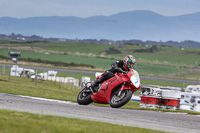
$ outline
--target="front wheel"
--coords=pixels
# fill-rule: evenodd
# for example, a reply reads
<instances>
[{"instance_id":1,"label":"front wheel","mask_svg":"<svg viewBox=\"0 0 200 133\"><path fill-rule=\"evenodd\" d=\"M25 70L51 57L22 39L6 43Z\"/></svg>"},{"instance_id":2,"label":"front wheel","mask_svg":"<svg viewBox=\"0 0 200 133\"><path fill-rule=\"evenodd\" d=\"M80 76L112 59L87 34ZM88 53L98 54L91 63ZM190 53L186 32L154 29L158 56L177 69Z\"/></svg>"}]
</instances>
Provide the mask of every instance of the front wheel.
<instances>
[{"instance_id":1,"label":"front wheel","mask_svg":"<svg viewBox=\"0 0 200 133\"><path fill-rule=\"evenodd\" d=\"M117 93L115 93L112 97L110 101L110 106L114 108L118 108L126 104L131 98L133 93L132 90L128 90L130 89L126 90L122 90L121 94L120 95Z\"/></svg>"},{"instance_id":2,"label":"front wheel","mask_svg":"<svg viewBox=\"0 0 200 133\"><path fill-rule=\"evenodd\" d=\"M83 89L79 94L77 97L77 100L78 104L83 105L87 105L91 103L92 101L91 97L92 93L89 91L86 90L88 89Z\"/></svg>"}]
</instances>

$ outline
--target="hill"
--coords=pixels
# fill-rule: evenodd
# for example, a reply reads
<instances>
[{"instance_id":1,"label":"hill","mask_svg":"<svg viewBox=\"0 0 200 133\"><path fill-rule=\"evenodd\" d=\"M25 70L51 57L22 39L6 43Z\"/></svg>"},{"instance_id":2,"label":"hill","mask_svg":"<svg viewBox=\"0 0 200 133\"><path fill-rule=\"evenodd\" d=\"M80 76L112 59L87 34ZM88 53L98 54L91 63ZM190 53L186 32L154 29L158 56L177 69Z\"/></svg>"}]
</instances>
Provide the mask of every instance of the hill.
<instances>
[{"instance_id":1,"label":"hill","mask_svg":"<svg viewBox=\"0 0 200 133\"><path fill-rule=\"evenodd\" d=\"M200 33L200 12L186 15L169 17L170 16L163 16L159 14L150 11L142 10L134 11L124 12L116 14L109 16L97 16L86 18L81 18L69 16L63 17L56 16L42 17L23 18L19 19L17 18L3 17L0 18L0 24L1 34L6 34L17 33L25 35L37 35L45 37L71 38L72 39L78 38L81 39L110 39L114 40L133 39L147 40L160 41L160 40L165 41L173 40L174 41L180 41L189 40L200 41L199 35Z\"/></svg>"}]
</instances>

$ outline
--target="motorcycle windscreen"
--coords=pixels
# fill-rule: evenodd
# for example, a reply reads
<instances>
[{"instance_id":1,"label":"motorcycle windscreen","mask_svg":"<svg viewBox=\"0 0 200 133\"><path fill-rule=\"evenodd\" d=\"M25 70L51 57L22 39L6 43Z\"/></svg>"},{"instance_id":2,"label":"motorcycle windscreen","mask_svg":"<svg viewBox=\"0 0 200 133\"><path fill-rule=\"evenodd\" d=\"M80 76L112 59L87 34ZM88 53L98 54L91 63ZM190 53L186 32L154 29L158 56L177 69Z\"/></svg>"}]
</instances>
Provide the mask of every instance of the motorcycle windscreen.
<instances>
[{"instance_id":1,"label":"motorcycle windscreen","mask_svg":"<svg viewBox=\"0 0 200 133\"><path fill-rule=\"evenodd\" d=\"M133 74L130 79L131 79L131 81L136 88L139 88L140 86L140 79L139 75L137 71L133 70Z\"/></svg>"}]
</instances>

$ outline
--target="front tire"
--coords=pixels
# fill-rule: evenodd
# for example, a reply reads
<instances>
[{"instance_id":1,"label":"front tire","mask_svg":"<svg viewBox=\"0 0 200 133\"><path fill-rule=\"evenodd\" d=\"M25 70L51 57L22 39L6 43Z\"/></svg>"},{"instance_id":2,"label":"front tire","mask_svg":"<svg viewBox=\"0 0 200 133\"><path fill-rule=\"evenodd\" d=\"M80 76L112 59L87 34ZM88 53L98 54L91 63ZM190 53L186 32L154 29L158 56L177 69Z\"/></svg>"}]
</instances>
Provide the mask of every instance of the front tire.
<instances>
[{"instance_id":1,"label":"front tire","mask_svg":"<svg viewBox=\"0 0 200 133\"><path fill-rule=\"evenodd\" d=\"M114 108L118 108L126 104L131 98L133 93L132 90L128 90L130 89L126 90L122 90L122 91L119 97L118 94L119 93L115 93L112 97L110 101L110 106Z\"/></svg>"},{"instance_id":2,"label":"front tire","mask_svg":"<svg viewBox=\"0 0 200 133\"><path fill-rule=\"evenodd\" d=\"M87 105L91 103L92 101L91 97L92 93L90 91L88 92L87 93L86 89L83 89L79 94L77 97L77 100L78 104L83 105Z\"/></svg>"}]
</instances>

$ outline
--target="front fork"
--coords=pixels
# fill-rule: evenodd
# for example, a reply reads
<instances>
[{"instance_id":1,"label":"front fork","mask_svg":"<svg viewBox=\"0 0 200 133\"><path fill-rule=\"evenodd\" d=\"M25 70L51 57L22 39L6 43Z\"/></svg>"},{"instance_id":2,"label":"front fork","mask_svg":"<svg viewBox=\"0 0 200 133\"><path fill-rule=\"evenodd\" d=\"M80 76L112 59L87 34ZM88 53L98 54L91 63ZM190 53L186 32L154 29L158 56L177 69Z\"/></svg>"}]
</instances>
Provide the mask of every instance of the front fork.
<instances>
[{"instance_id":1,"label":"front fork","mask_svg":"<svg viewBox=\"0 0 200 133\"><path fill-rule=\"evenodd\" d=\"M125 83L125 81L122 85L122 86L119 91L117 95L119 97L120 96L123 89L124 89Z\"/></svg>"},{"instance_id":2,"label":"front fork","mask_svg":"<svg viewBox=\"0 0 200 133\"><path fill-rule=\"evenodd\" d=\"M91 91L93 95L94 93L94 92L91 86L91 83L89 82L87 83L85 83L83 84L84 88L86 91L87 93L90 89L90 93ZM86 90L89 89L88 91Z\"/></svg>"},{"instance_id":3,"label":"front fork","mask_svg":"<svg viewBox=\"0 0 200 133\"><path fill-rule=\"evenodd\" d=\"M134 89L130 89L132 88L128 86L127 87L126 82L124 82L121 87L117 93L118 98L120 95L121 97L121 92L124 90L129 89L133 91L133 93L138 90L136 89L132 90Z\"/></svg>"},{"instance_id":4,"label":"front fork","mask_svg":"<svg viewBox=\"0 0 200 133\"><path fill-rule=\"evenodd\" d=\"M89 88L92 93L93 95L94 93L94 92L92 88L93 87L89 87Z\"/></svg>"}]
</instances>

